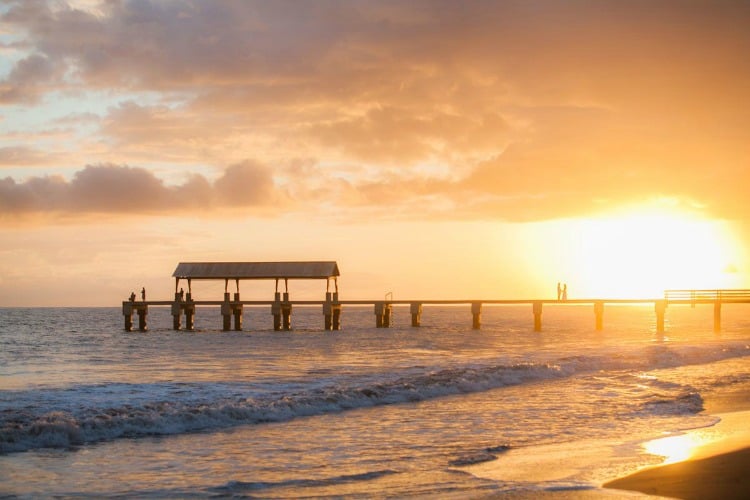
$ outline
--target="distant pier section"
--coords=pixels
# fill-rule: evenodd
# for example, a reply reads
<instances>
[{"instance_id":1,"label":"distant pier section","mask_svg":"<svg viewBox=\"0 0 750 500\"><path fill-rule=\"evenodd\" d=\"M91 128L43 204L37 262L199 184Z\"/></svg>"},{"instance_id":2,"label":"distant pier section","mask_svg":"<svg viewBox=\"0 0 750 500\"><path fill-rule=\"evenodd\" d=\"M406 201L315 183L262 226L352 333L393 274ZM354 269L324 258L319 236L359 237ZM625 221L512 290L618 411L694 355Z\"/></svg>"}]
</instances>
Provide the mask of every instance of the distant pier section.
<instances>
[{"instance_id":1,"label":"distant pier section","mask_svg":"<svg viewBox=\"0 0 750 500\"><path fill-rule=\"evenodd\" d=\"M222 330L243 330L243 307L269 307L274 330L291 330L293 306L321 306L324 330L340 330L343 305L372 306L375 317L375 327L386 328L392 326L393 306L410 306L411 327L420 327L424 305L466 305L470 307L472 329L481 329L483 305L530 305L533 318L533 331L541 331L544 304L567 305L589 305L593 307L595 330L603 330L605 305L624 305L653 304L656 317L656 332L665 332L665 316L668 305L683 305L712 304L714 308L714 332L721 331L721 304L736 303L750 303L750 289L680 290L666 290L663 297L643 299L574 299L570 300L538 299L516 299L394 300L391 293L379 300L340 300L338 286L339 269L336 261L299 261L295 262L199 262L179 263L172 276L175 280L174 300L147 301L144 294L139 302L133 292L129 300L122 303L125 330L133 331L133 315L138 315L138 330L147 331L149 307L162 306L171 308L174 330L184 329L193 331L196 309L200 306L220 306ZM326 292L323 300L290 300L289 280L326 280ZM240 283L244 280L275 280L274 300L260 301L242 301L240 295ZM193 300L192 285L193 280L224 280L224 300ZM187 293L179 286L183 280L188 285ZM229 291L230 281L234 282L234 293ZM283 292L278 289L283 281Z\"/></svg>"}]
</instances>

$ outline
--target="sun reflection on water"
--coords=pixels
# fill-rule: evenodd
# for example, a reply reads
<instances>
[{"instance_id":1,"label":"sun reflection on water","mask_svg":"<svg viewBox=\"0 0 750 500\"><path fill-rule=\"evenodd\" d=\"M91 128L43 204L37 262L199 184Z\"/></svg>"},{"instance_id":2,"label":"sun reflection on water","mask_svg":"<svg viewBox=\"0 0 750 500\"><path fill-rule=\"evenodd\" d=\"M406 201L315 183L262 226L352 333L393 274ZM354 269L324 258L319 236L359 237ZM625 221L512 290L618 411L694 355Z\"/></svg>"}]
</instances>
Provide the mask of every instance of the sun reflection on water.
<instances>
[{"instance_id":1,"label":"sun reflection on water","mask_svg":"<svg viewBox=\"0 0 750 500\"><path fill-rule=\"evenodd\" d=\"M680 435L657 439L643 444L646 451L652 454L664 457L664 464L670 464L686 460L692 457L696 449L705 443L705 439L693 434Z\"/></svg>"}]
</instances>

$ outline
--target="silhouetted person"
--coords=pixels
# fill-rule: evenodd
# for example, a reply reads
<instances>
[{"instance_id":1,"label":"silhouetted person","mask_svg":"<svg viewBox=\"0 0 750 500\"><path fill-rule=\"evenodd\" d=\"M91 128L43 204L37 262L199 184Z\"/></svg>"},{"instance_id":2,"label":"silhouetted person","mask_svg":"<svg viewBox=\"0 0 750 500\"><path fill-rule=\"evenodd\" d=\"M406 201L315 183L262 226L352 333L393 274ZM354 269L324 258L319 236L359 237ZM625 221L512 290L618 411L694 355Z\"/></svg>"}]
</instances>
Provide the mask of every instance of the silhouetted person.
<instances>
[{"instance_id":1,"label":"silhouetted person","mask_svg":"<svg viewBox=\"0 0 750 500\"><path fill-rule=\"evenodd\" d=\"M562 294L562 300L565 301L567 300L567 284L565 284L563 285Z\"/></svg>"},{"instance_id":2,"label":"silhouetted person","mask_svg":"<svg viewBox=\"0 0 750 500\"><path fill-rule=\"evenodd\" d=\"M561 299L561 295L562 291L560 282L558 282L557 285L557 299L558 301Z\"/></svg>"},{"instance_id":3,"label":"silhouetted person","mask_svg":"<svg viewBox=\"0 0 750 500\"><path fill-rule=\"evenodd\" d=\"M145 301L146 294L145 287L143 287L141 291L141 293L142 301L146 302Z\"/></svg>"},{"instance_id":4,"label":"silhouetted person","mask_svg":"<svg viewBox=\"0 0 750 500\"><path fill-rule=\"evenodd\" d=\"M135 292L131 292L131 294L129 300L132 302L134 302L136 298L136 296Z\"/></svg>"}]
</instances>

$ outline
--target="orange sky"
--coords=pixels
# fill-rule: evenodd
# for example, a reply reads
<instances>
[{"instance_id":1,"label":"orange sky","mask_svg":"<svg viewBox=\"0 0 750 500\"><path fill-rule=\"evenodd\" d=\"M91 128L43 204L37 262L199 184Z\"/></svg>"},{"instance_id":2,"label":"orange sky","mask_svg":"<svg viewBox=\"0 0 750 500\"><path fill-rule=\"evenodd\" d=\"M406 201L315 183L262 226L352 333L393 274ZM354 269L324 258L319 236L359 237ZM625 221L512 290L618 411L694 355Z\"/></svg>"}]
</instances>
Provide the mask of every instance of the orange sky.
<instances>
[{"instance_id":1,"label":"orange sky","mask_svg":"<svg viewBox=\"0 0 750 500\"><path fill-rule=\"evenodd\" d=\"M338 260L343 297L376 298L391 290L399 298L518 298L554 296L557 280L569 283L571 297L654 295L669 287L750 287L750 3L742 1L337 2L333 1L72 1L4 0L0 10L0 305L114 305L143 285L160 299L171 294L171 273L178 261ZM242 290L265 298L273 285L256 284ZM299 294L323 293L300 284Z\"/></svg>"}]
</instances>

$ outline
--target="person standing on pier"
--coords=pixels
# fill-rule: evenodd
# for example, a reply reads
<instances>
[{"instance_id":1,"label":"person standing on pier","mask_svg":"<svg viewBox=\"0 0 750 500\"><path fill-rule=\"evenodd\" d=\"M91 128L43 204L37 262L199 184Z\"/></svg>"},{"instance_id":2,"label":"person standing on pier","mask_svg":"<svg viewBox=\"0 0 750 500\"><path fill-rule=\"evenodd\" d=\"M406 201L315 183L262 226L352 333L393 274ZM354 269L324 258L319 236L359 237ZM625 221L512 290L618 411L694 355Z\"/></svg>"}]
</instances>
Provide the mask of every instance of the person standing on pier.
<instances>
[{"instance_id":1,"label":"person standing on pier","mask_svg":"<svg viewBox=\"0 0 750 500\"><path fill-rule=\"evenodd\" d=\"M141 291L141 293L142 301L146 302L145 301L146 294L145 287L143 287Z\"/></svg>"},{"instance_id":2,"label":"person standing on pier","mask_svg":"<svg viewBox=\"0 0 750 500\"><path fill-rule=\"evenodd\" d=\"M562 299L563 301L567 301L567 284L564 284L562 290Z\"/></svg>"},{"instance_id":3,"label":"person standing on pier","mask_svg":"<svg viewBox=\"0 0 750 500\"><path fill-rule=\"evenodd\" d=\"M561 297L561 295L562 291L560 282L558 282L557 285L557 300L560 301Z\"/></svg>"}]
</instances>

